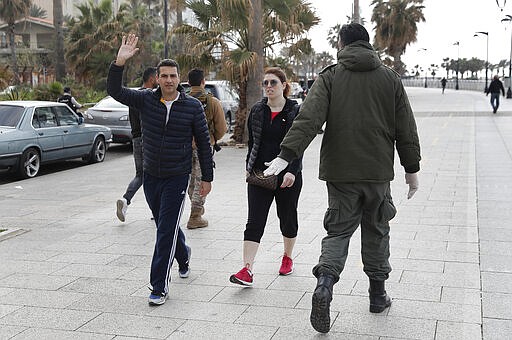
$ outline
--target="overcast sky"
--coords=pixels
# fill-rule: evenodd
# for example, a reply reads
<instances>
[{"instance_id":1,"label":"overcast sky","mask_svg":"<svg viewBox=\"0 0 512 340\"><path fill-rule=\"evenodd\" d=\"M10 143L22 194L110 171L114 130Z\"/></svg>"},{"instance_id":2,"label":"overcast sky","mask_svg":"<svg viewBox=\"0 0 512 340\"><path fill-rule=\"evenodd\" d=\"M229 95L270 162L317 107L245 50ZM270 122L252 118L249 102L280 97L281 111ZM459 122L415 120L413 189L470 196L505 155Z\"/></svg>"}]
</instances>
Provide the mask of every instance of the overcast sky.
<instances>
[{"instance_id":1,"label":"overcast sky","mask_svg":"<svg viewBox=\"0 0 512 340\"><path fill-rule=\"evenodd\" d=\"M411 70L414 65L427 66L431 64L441 64L443 58L457 59L457 53L462 58L470 58L475 57L486 60L486 36L477 37L473 36L476 31L484 31L489 32L489 63L498 63L501 59L510 59L511 43L511 32L512 26L510 22L501 23L501 19L507 14L512 15L512 0L508 1L503 11L498 8L495 0L424 0L424 11L426 22L418 24L418 41L408 47L402 58L407 65L407 69ZM329 46L326 38L328 29L338 23L347 23L347 16L351 16L352 10L352 1L348 0L310 0L322 22L317 27L311 30L309 36L312 40L313 47L318 52L327 51L334 55L336 51ZM373 41L374 34L373 25L370 21L372 11L371 0L360 0L361 17L367 20L365 26L370 34L371 43ZM457 41L461 42L458 48L453 44ZM504 0L498 0L502 4Z\"/></svg>"}]
</instances>

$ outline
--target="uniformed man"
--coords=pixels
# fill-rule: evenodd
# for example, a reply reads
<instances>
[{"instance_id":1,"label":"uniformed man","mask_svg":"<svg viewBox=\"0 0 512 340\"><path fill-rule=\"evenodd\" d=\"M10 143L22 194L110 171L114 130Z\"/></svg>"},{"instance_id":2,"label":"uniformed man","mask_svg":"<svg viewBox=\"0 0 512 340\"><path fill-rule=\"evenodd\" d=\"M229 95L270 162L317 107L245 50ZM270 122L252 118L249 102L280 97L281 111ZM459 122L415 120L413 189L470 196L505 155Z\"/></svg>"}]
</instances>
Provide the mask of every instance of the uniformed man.
<instances>
[{"instance_id":1,"label":"uniformed man","mask_svg":"<svg viewBox=\"0 0 512 340\"><path fill-rule=\"evenodd\" d=\"M402 165L405 170L405 179L409 187L408 198L412 197L418 188L420 149L415 120L405 91L398 74L382 64L378 55L369 43L369 34L361 24L353 23L342 26L339 34L338 64L330 66L321 72L301 107L299 114L282 142L280 155L269 163L264 175L279 174L289 162L302 154L313 139L322 125L326 123L320 155L319 178L327 182L329 206L324 218L324 227L328 234L323 240L319 262L312 270L318 281L312 299L311 324L318 332L327 333L330 328L330 315L329 311L333 288L345 266L351 235L361 225L361 251L364 271L369 278L370 312L379 313L391 305L391 299L386 293L384 284L391 270L389 262L389 222L396 213L390 193L390 182L393 178L394 150L395 144Z\"/></svg>"}]
</instances>

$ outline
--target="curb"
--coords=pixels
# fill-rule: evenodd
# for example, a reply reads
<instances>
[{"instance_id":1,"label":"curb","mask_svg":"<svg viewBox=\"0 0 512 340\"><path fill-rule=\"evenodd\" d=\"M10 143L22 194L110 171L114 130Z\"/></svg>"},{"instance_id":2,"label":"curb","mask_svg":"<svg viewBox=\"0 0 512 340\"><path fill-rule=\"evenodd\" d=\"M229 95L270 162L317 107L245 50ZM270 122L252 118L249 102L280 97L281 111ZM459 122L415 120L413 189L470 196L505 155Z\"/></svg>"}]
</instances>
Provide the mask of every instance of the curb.
<instances>
[{"instance_id":1,"label":"curb","mask_svg":"<svg viewBox=\"0 0 512 340\"><path fill-rule=\"evenodd\" d=\"M7 228L8 229L0 233L0 241L2 241L15 236L20 235L29 231L29 230L18 228L11 229Z\"/></svg>"}]
</instances>

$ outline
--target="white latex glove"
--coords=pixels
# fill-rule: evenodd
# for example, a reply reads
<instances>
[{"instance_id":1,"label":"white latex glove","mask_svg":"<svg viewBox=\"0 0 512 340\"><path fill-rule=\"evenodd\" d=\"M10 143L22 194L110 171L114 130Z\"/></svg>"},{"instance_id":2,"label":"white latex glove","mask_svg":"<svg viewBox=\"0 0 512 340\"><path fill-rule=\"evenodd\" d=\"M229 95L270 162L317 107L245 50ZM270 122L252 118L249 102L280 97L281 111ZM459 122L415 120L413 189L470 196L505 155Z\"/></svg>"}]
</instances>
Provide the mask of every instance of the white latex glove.
<instances>
[{"instance_id":1,"label":"white latex glove","mask_svg":"<svg viewBox=\"0 0 512 340\"><path fill-rule=\"evenodd\" d=\"M416 191L418 190L419 186L419 182L417 173L406 173L405 176L405 183L409 185L409 189L407 197L408 199L412 198Z\"/></svg>"},{"instance_id":2,"label":"white latex glove","mask_svg":"<svg viewBox=\"0 0 512 340\"><path fill-rule=\"evenodd\" d=\"M288 187L292 187L294 183L295 179L295 175L289 172L288 172L284 175L283 180L283 181L280 187L283 188Z\"/></svg>"},{"instance_id":3,"label":"white latex glove","mask_svg":"<svg viewBox=\"0 0 512 340\"><path fill-rule=\"evenodd\" d=\"M275 159L270 162L265 162L264 165L269 167L263 172L264 176L278 175L281 172L288 166L288 162L282 158L276 157Z\"/></svg>"}]
</instances>

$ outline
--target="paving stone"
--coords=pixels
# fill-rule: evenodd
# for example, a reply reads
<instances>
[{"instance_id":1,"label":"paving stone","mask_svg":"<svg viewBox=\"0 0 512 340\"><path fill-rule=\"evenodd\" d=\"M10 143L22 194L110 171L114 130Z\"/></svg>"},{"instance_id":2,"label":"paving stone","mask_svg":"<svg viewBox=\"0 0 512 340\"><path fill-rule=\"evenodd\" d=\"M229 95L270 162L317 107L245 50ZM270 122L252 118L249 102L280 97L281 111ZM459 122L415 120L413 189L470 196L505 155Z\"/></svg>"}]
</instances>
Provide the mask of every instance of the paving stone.
<instances>
[{"instance_id":1,"label":"paving stone","mask_svg":"<svg viewBox=\"0 0 512 340\"><path fill-rule=\"evenodd\" d=\"M1 304L0 305L0 318L1 318L21 308L23 307L19 305Z\"/></svg>"},{"instance_id":2,"label":"paving stone","mask_svg":"<svg viewBox=\"0 0 512 340\"><path fill-rule=\"evenodd\" d=\"M476 289L459 288L447 287L442 287L441 303L442 302L446 303L465 304L481 306L481 295L480 290Z\"/></svg>"},{"instance_id":3,"label":"paving stone","mask_svg":"<svg viewBox=\"0 0 512 340\"><path fill-rule=\"evenodd\" d=\"M481 311L480 306L472 305L465 305L449 303L420 301L400 300L395 300L388 314L391 316L398 316L403 317L428 319L450 321L473 323L481 323Z\"/></svg>"},{"instance_id":4,"label":"paving stone","mask_svg":"<svg viewBox=\"0 0 512 340\"><path fill-rule=\"evenodd\" d=\"M219 295L223 288L224 287L201 285L181 284L173 283L169 284L169 298L184 300L195 301L212 301L213 298ZM143 287L131 295L136 296L148 297L150 292L147 287Z\"/></svg>"},{"instance_id":5,"label":"paving stone","mask_svg":"<svg viewBox=\"0 0 512 340\"><path fill-rule=\"evenodd\" d=\"M403 269L404 270L416 271L433 272L437 272L441 273L444 269L444 262L442 261L421 260L415 259L401 258L403 259L392 259L391 264L393 270Z\"/></svg>"},{"instance_id":6,"label":"paving stone","mask_svg":"<svg viewBox=\"0 0 512 340\"><path fill-rule=\"evenodd\" d=\"M236 334L236 339L244 340L259 339L271 339L276 332L277 327L273 326L261 326L242 324L235 324L223 322L212 322L193 320L189 320L182 325L166 339L200 339L223 340L231 338Z\"/></svg>"},{"instance_id":7,"label":"paving stone","mask_svg":"<svg viewBox=\"0 0 512 340\"><path fill-rule=\"evenodd\" d=\"M479 280L475 280L475 275L466 275L462 273L436 273L424 272L404 271L400 281L402 283L421 284L435 286L445 286L452 287L471 288L480 289L480 284Z\"/></svg>"},{"instance_id":8,"label":"paving stone","mask_svg":"<svg viewBox=\"0 0 512 340\"><path fill-rule=\"evenodd\" d=\"M14 326L2 325L2 327L0 327L0 339L10 339L14 337L15 335L20 333L27 328L19 326Z\"/></svg>"},{"instance_id":9,"label":"paving stone","mask_svg":"<svg viewBox=\"0 0 512 340\"><path fill-rule=\"evenodd\" d=\"M60 262L67 263L84 264L88 264L105 265L115 260L121 256L119 255L107 254L85 253L62 253L48 259L47 262Z\"/></svg>"},{"instance_id":10,"label":"paving stone","mask_svg":"<svg viewBox=\"0 0 512 340\"><path fill-rule=\"evenodd\" d=\"M33 274L13 274L0 280L0 286L3 287L21 288L32 289L56 290L76 280L76 277L64 276L51 275Z\"/></svg>"},{"instance_id":11,"label":"paving stone","mask_svg":"<svg viewBox=\"0 0 512 340\"><path fill-rule=\"evenodd\" d=\"M482 325L483 333L483 340L508 339L512 333L512 320L505 320L495 319L484 317Z\"/></svg>"},{"instance_id":12,"label":"paving stone","mask_svg":"<svg viewBox=\"0 0 512 340\"><path fill-rule=\"evenodd\" d=\"M125 336L140 337L144 337L164 339L177 329L185 321L173 319L158 317L140 316L120 314L103 313L78 329L78 331L85 332L92 332L102 334L109 334Z\"/></svg>"},{"instance_id":13,"label":"paving stone","mask_svg":"<svg viewBox=\"0 0 512 340\"><path fill-rule=\"evenodd\" d=\"M117 279L91 278L79 278L59 290L70 291L91 294L104 294L107 292L112 295L129 295L133 294L142 288L146 289L147 281L132 281Z\"/></svg>"},{"instance_id":14,"label":"paving stone","mask_svg":"<svg viewBox=\"0 0 512 340\"><path fill-rule=\"evenodd\" d=\"M496 293L486 292L482 292L482 303L483 317L488 318L508 319L512 319L512 310L510 307L512 303L512 294Z\"/></svg>"},{"instance_id":15,"label":"paving stone","mask_svg":"<svg viewBox=\"0 0 512 340\"><path fill-rule=\"evenodd\" d=\"M11 325L44 328L48 328L66 330L74 330L90 321L101 313L96 312L80 311L50 308L29 307L25 307L18 309L0 319L0 324L5 325Z\"/></svg>"},{"instance_id":16,"label":"paving stone","mask_svg":"<svg viewBox=\"0 0 512 340\"><path fill-rule=\"evenodd\" d=\"M477 339L481 339L481 324L463 323L449 322L443 321L439 321L437 325L435 340L460 340Z\"/></svg>"},{"instance_id":17,"label":"paving stone","mask_svg":"<svg viewBox=\"0 0 512 340\"><path fill-rule=\"evenodd\" d=\"M494 255L487 255L483 254L480 256L481 262L481 267L482 271L497 272L503 272L512 273L512 256Z\"/></svg>"},{"instance_id":18,"label":"paving stone","mask_svg":"<svg viewBox=\"0 0 512 340\"><path fill-rule=\"evenodd\" d=\"M364 314L345 313L340 314L332 326L331 331L336 332L372 335L386 337L394 337L402 339L422 339L429 340L434 339L436 324L436 320L415 319L392 316L384 317L370 313Z\"/></svg>"},{"instance_id":19,"label":"paving stone","mask_svg":"<svg viewBox=\"0 0 512 340\"><path fill-rule=\"evenodd\" d=\"M408 258L414 259L431 260L443 261L454 262L458 262L479 263L479 259L478 254L474 253L450 251L437 251L433 252L429 250L425 249L411 249Z\"/></svg>"},{"instance_id":20,"label":"paving stone","mask_svg":"<svg viewBox=\"0 0 512 340\"><path fill-rule=\"evenodd\" d=\"M482 240L480 243L480 250L481 254L490 255L499 255L512 256L512 242L501 242Z\"/></svg>"},{"instance_id":21,"label":"paving stone","mask_svg":"<svg viewBox=\"0 0 512 340\"><path fill-rule=\"evenodd\" d=\"M189 301L173 299L172 298L167 301L165 305L158 308L154 308L149 314L151 316L157 316L168 317L176 319L196 320L233 323L247 310L248 306L207 302Z\"/></svg>"},{"instance_id":22,"label":"paving stone","mask_svg":"<svg viewBox=\"0 0 512 340\"><path fill-rule=\"evenodd\" d=\"M304 329L309 330L311 327L309 319L310 315L310 310L287 308L256 306L252 305L237 319L236 323L254 325L272 326L279 327L285 325L294 325L294 329ZM337 313L331 311L331 323L335 320Z\"/></svg>"},{"instance_id":23,"label":"paving stone","mask_svg":"<svg viewBox=\"0 0 512 340\"><path fill-rule=\"evenodd\" d=\"M483 271L481 274L482 284L482 291L487 292L508 293L512 294L512 273L487 272Z\"/></svg>"},{"instance_id":24,"label":"paving stone","mask_svg":"<svg viewBox=\"0 0 512 340\"><path fill-rule=\"evenodd\" d=\"M24 289L16 289L16 291L11 293L11 294L0 296L0 304L8 304L22 306L46 307L57 308L65 308L75 302L85 297L85 294L70 292L46 290Z\"/></svg>"},{"instance_id":25,"label":"paving stone","mask_svg":"<svg viewBox=\"0 0 512 340\"><path fill-rule=\"evenodd\" d=\"M72 331L54 330L50 329L38 328L30 328L18 334L13 340L52 340L56 339L77 340L106 340L113 339L114 335L105 335L94 333L87 333Z\"/></svg>"},{"instance_id":26,"label":"paving stone","mask_svg":"<svg viewBox=\"0 0 512 340\"><path fill-rule=\"evenodd\" d=\"M55 272L55 275L71 276L82 277L86 277L103 278L114 279L119 278L133 269L133 267L123 267L106 265L92 264L73 263L68 265L62 269Z\"/></svg>"},{"instance_id":27,"label":"paving stone","mask_svg":"<svg viewBox=\"0 0 512 340\"><path fill-rule=\"evenodd\" d=\"M103 294L92 295L88 295L84 298L78 301L75 301L68 305L68 309L89 311L106 312L122 314L143 315L148 314L152 311L152 307L148 305L147 297L128 296L112 295L107 292L103 292Z\"/></svg>"},{"instance_id":28,"label":"paving stone","mask_svg":"<svg viewBox=\"0 0 512 340\"><path fill-rule=\"evenodd\" d=\"M226 287L218 294L213 298L212 302L261 306L280 307L294 307L304 294L299 292L276 290L271 290L237 287Z\"/></svg>"},{"instance_id":29,"label":"paving stone","mask_svg":"<svg viewBox=\"0 0 512 340\"><path fill-rule=\"evenodd\" d=\"M379 340L379 336L375 336L352 334L335 332L331 330L328 334L323 334L316 332L311 325L309 329L299 329L287 327L280 327L272 339L286 340L309 339L325 339L348 340Z\"/></svg>"}]
</instances>

